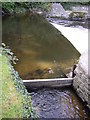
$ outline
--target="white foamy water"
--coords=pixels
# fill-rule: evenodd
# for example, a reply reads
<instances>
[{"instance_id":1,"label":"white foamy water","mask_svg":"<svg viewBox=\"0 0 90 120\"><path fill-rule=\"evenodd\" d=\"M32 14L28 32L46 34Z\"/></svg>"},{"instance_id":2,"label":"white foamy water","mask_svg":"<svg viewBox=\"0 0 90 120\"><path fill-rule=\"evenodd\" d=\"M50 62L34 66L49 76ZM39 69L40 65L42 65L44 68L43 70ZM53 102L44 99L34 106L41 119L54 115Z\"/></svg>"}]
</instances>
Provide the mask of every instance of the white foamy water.
<instances>
[{"instance_id":1,"label":"white foamy water","mask_svg":"<svg viewBox=\"0 0 90 120\"><path fill-rule=\"evenodd\" d=\"M66 27L62 25L59 25L55 23L50 23L61 32L73 45L81 54L86 50L88 49L88 29L81 27L77 28L73 27Z\"/></svg>"}]
</instances>

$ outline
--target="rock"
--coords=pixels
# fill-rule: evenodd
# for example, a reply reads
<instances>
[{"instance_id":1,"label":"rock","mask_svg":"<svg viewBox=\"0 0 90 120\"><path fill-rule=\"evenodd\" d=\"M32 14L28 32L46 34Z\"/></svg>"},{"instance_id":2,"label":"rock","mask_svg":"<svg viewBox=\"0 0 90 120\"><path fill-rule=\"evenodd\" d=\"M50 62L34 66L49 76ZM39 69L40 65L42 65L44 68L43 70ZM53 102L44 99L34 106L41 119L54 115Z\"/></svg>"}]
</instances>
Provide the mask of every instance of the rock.
<instances>
[{"instance_id":1,"label":"rock","mask_svg":"<svg viewBox=\"0 0 90 120\"><path fill-rule=\"evenodd\" d=\"M52 69L50 68L48 68L48 72L49 74L53 74L54 73Z\"/></svg>"},{"instance_id":2,"label":"rock","mask_svg":"<svg viewBox=\"0 0 90 120\"><path fill-rule=\"evenodd\" d=\"M86 50L81 56L79 60L79 66L84 70L85 74L88 74L88 50Z\"/></svg>"},{"instance_id":3,"label":"rock","mask_svg":"<svg viewBox=\"0 0 90 120\"><path fill-rule=\"evenodd\" d=\"M86 20L88 17L88 13L87 12L77 11L73 11L69 14L69 18L73 20Z\"/></svg>"},{"instance_id":4,"label":"rock","mask_svg":"<svg viewBox=\"0 0 90 120\"><path fill-rule=\"evenodd\" d=\"M72 11L69 15L69 19L70 18L74 20L85 20L89 18L88 10L89 12L88 8L90 7L88 6L80 5L82 6L78 5L80 6L74 6L72 7Z\"/></svg>"},{"instance_id":5,"label":"rock","mask_svg":"<svg viewBox=\"0 0 90 120\"><path fill-rule=\"evenodd\" d=\"M81 56L78 63L78 66L75 70L76 77L75 75L73 83L74 88L81 99L85 102L86 102L88 107L90 108L90 101L89 103L90 100L90 96L89 98L90 94L90 91L89 86L90 88L89 84L90 86L90 67L88 61L90 61L89 58L90 58L88 52L88 50L86 50Z\"/></svg>"},{"instance_id":6,"label":"rock","mask_svg":"<svg viewBox=\"0 0 90 120\"><path fill-rule=\"evenodd\" d=\"M59 3L52 3L52 7L51 11L49 15L51 16L49 17L63 17L68 18L69 17L67 13L64 9L62 5Z\"/></svg>"}]
</instances>

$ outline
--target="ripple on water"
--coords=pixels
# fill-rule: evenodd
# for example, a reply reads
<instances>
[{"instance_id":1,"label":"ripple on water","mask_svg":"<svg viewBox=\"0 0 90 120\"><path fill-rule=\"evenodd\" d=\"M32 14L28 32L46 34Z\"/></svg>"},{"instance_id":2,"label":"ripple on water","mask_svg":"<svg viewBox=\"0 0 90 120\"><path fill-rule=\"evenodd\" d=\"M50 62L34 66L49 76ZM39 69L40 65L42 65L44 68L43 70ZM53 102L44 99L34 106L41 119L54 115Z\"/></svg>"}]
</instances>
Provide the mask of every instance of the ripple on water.
<instances>
[{"instance_id":1,"label":"ripple on water","mask_svg":"<svg viewBox=\"0 0 90 120\"><path fill-rule=\"evenodd\" d=\"M89 119L89 117L90 117L88 112L84 107L82 103L78 98L74 92L72 90L68 89L67 90L61 89L55 89L43 88L32 92L30 92L33 106L34 106L36 110L39 117L42 118L84 118L82 119L86 118Z\"/></svg>"}]
</instances>

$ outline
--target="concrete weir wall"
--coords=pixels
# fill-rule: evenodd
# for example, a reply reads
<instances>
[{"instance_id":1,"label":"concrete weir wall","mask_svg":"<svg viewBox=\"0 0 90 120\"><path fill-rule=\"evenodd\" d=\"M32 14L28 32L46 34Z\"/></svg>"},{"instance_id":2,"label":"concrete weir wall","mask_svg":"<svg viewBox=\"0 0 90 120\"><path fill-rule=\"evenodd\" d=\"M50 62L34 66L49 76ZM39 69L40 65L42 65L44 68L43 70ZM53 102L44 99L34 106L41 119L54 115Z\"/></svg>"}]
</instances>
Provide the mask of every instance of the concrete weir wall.
<instances>
[{"instance_id":1,"label":"concrete weir wall","mask_svg":"<svg viewBox=\"0 0 90 120\"><path fill-rule=\"evenodd\" d=\"M86 103L87 103L87 105L89 108L90 110L90 71L88 67L88 51L85 51L81 56L79 60L77 68L76 67L75 72L76 76L74 77L73 86L80 98Z\"/></svg>"},{"instance_id":2,"label":"concrete weir wall","mask_svg":"<svg viewBox=\"0 0 90 120\"><path fill-rule=\"evenodd\" d=\"M23 80L24 85L28 88L34 88L37 87L35 88L40 87L60 87L71 86L73 82L73 78L56 78L52 79L44 79L30 80Z\"/></svg>"}]
</instances>

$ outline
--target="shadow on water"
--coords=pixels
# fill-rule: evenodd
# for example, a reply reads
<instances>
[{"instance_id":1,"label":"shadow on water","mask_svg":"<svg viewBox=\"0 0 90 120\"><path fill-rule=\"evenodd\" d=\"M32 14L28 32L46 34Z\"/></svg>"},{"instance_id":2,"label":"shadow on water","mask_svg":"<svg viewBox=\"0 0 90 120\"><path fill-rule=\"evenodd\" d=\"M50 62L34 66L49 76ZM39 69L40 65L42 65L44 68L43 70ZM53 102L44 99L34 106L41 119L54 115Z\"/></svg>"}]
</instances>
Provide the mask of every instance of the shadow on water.
<instances>
[{"instance_id":1,"label":"shadow on water","mask_svg":"<svg viewBox=\"0 0 90 120\"><path fill-rule=\"evenodd\" d=\"M26 79L45 78L50 78L65 77L65 73L66 74L71 71L70 70L73 65L74 61L78 60L78 59L80 55L76 49L71 44L61 33L50 24L49 25L48 21L41 17L36 14L34 15L30 15L32 16L26 15L10 16L6 18L3 18L3 23L2 21L3 27L2 26L3 33L3 42L7 44L5 45L8 45L18 58L19 60L17 64L17 65L14 66L15 68L19 73L22 79ZM58 68L54 65L56 65L55 62L57 63Z\"/></svg>"}]
</instances>

